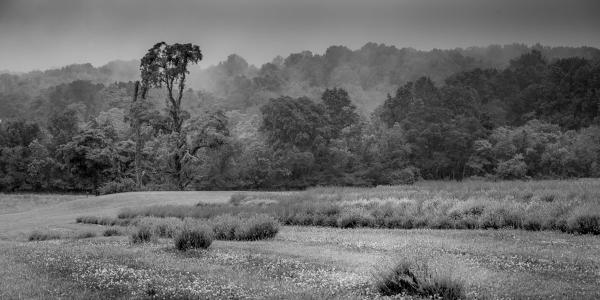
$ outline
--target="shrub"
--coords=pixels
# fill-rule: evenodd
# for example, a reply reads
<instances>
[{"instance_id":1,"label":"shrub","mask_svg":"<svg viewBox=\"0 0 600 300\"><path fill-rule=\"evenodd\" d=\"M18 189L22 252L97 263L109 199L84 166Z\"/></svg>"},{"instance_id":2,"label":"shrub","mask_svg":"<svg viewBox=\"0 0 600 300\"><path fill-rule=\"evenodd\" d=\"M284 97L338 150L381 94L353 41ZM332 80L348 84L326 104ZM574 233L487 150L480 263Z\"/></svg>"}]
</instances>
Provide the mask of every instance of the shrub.
<instances>
[{"instance_id":1,"label":"shrub","mask_svg":"<svg viewBox=\"0 0 600 300\"><path fill-rule=\"evenodd\" d=\"M185 228L184 228L177 233L174 239L175 248L181 251L186 251L189 249L197 249L201 248L204 249L208 248L211 244L213 239L212 234L212 230L205 226L195 226L190 228L186 224Z\"/></svg>"},{"instance_id":2,"label":"shrub","mask_svg":"<svg viewBox=\"0 0 600 300\"><path fill-rule=\"evenodd\" d=\"M147 226L137 226L132 232L130 237L132 243L143 243L152 241L156 241L157 238L154 232L151 227Z\"/></svg>"},{"instance_id":3,"label":"shrub","mask_svg":"<svg viewBox=\"0 0 600 300\"><path fill-rule=\"evenodd\" d=\"M418 168L412 167L407 167L400 170L392 172L390 175L390 183L394 185L405 184L413 184L417 181L418 181L420 177L420 173Z\"/></svg>"},{"instance_id":4,"label":"shrub","mask_svg":"<svg viewBox=\"0 0 600 300\"><path fill-rule=\"evenodd\" d=\"M229 201L229 203L236 206L240 204L249 197L245 194L241 193L236 193L232 195L231 194Z\"/></svg>"},{"instance_id":5,"label":"shrub","mask_svg":"<svg viewBox=\"0 0 600 300\"><path fill-rule=\"evenodd\" d=\"M271 216L264 214L260 214L251 216L247 215L238 215L234 216L229 214L213 217L209 222L212 228L215 239L224 240L255 240L271 238L275 236L279 229L279 222Z\"/></svg>"},{"instance_id":6,"label":"shrub","mask_svg":"<svg viewBox=\"0 0 600 300\"><path fill-rule=\"evenodd\" d=\"M443 276L432 273L427 265L414 265L406 261L401 261L393 267L391 269L374 274L375 280L375 287L378 292L385 296L392 296L400 294L414 295L428 298L455 299L465 299L465 292L462 284L454 280L448 276Z\"/></svg>"},{"instance_id":7,"label":"shrub","mask_svg":"<svg viewBox=\"0 0 600 300\"><path fill-rule=\"evenodd\" d=\"M130 225L131 221L127 219L120 219L109 217L86 216L81 216L76 218L76 222L78 223L89 224L94 224L108 226L125 226Z\"/></svg>"},{"instance_id":8,"label":"shrub","mask_svg":"<svg viewBox=\"0 0 600 300\"><path fill-rule=\"evenodd\" d=\"M105 230L104 229L103 236L107 237L114 236L118 236L122 235L122 233L119 229L115 228L109 228Z\"/></svg>"},{"instance_id":9,"label":"shrub","mask_svg":"<svg viewBox=\"0 0 600 300\"><path fill-rule=\"evenodd\" d=\"M122 178L114 181L107 182L98 189L98 192L103 195L105 194L109 194L127 192L136 191L137 189L136 185L134 180L130 178Z\"/></svg>"},{"instance_id":10,"label":"shrub","mask_svg":"<svg viewBox=\"0 0 600 300\"><path fill-rule=\"evenodd\" d=\"M147 227L151 229L158 237L165 237L170 238L174 237L177 232L180 231L183 226L183 222L181 219L172 217L165 218L151 217L146 217L137 221L137 225Z\"/></svg>"},{"instance_id":11,"label":"shrub","mask_svg":"<svg viewBox=\"0 0 600 300\"><path fill-rule=\"evenodd\" d=\"M61 238L61 234L57 232L51 231L41 231L37 230L32 232L31 232L28 237L29 242L30 241L43 241L48 240L59 239Z\"/></svg>"},{"instance_id":12,"label":"shrub","mask_svg":"<svg viewBox=\"0 0 600 300\"><path fill-rule=\"evenodd\" d=\"M505 161L499 162L496 168L496 173L500 178L507 179L522 179L526 178L527 169L527 165L524 161L523 155L517 154L512 158Z\"/></svg>"},{"instance_id":13,"label":"shrub","mask_svg":"<svg viewBox=\"0 0 600 300\"><path fill-rule=\"evenodd\" d=\"M272 217L268 215L262 214L258 214L241 220L240 225L235 229L234 236L235 240L256 240L272 238L278 233L279 229L279 222Z\"/></svg>"},{"instance_id":14,"label":"shrub","mask_svg":"<svg viewBox=\"0 0 600 300\"><path fill-rule=\"evenodd\" d=\"M572 212L572 213L567 220L567 225L568 231L583 234L600 234L600 207L596 206L583 206L576 210Z\"/></svg>"},{"instance_id":15,"label":"shrub","mask_svg":"<svg viewBox=\"0 0 600 300\"><path fill-rule=\"evenodd\" d=\"M211 223L214 236L215 239L220 240L231 240L235 239L235 235L236 231L241 226L239 217L226 214L227 215L222 215L211 219Z\"/></svg>"},{"instance_id":16,"label":"shrub","mask_svg":"<svg viewBox=\"0 0 600 300\"><path fill-rule=\"evenodd\" d=\"M374 219L369 213L369 212L363 209L354 208L343 211L340 216L337 220L337 226L341 228L368 227L372 227L374 223Z\"/></svg>"},{"instance_id":17,"label":"shrub","mask_svg":"<svg viewBox=\"0 0 600 300\"><path fill-rule=\"evenodd\" d=\"M74 238L78 239L82 239L96 237L97 233L93 231L84 231L76 234Z\"/></svg>"}]
</instances>

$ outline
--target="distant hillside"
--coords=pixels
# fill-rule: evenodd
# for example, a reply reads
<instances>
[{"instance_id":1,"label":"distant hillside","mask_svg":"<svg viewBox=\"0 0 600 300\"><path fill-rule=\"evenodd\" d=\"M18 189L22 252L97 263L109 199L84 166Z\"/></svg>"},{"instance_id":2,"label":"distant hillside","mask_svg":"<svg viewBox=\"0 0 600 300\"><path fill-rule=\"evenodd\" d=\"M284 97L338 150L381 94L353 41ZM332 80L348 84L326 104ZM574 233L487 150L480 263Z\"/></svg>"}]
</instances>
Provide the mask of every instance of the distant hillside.
<instances>
[{"instance_id":1,"label":"distant hillside","mask_svg":"<svg viewBox=\"0 0 600 300\"><path fill-rule=\"evenodd\" d=\"M538 45L530 46L515 44L500 46L476 47L425 51L373 43L369 43L355 51L343 46L331 46L322 54L315 54L309 51L294 53L285 58L279 57L259 67L250 65L240 56L233 54L225 61L205 69L192 68L187 86L201 92L190 94L200 104L226 110L255 108L265 103L268 99L284 95L295 97L306 96L317 99L326 87L342 87L346 89L357 106L364 113L368 113L383 102L387 95L403 84L423 76L429 77L438 84L452 74L477 68L504 68L513 59L534 49L539 50L547 60L569 57L580 57L588 59L600 59L600 49L588 47L550 47ZM78 81L89 81L90 85L78 84L89 88L95 93L99 93L115 82L125 82L139 79L138 60L126 61L113 61L97 68L89 64L75 64L56 69L18 74L14 73L0 73L0 103L4 108L0 118L22 116L24 111L30 114L31 105L41 109L49 104L42 103L53 97L64 97L56 93L56 87ZM88 100L76 98L88 92L79 91L66 96L71 104L84 102L99 95L86 96ZM98 109L106 109L112 100L96 99ZM122 94L128 91L118 91Z\"/></svg>"}]
</instances>

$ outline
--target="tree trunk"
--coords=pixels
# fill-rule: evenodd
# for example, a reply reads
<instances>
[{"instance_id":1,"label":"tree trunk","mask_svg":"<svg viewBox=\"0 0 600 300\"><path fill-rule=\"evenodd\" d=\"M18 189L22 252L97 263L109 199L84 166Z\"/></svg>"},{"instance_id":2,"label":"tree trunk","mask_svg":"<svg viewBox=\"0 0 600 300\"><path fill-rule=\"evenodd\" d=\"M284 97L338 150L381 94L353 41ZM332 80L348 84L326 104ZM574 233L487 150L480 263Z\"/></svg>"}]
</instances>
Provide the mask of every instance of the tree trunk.
<instances>
[{"instance_id":1,"label":"tree trunk","mask_svg":"<svg viewBox=\"0 0 600 300\"><path fill-rule=\"evenodd\" d=\"M136 143L135 152L135 161L134 159L135 169L136 185L139 191L142 186L140 164L141 166L141 152L142 148L141 133L141 122L139 116L136 116L134 122L134 130ZM135 84L132 102L134 106L137 100L140 82L136 80Z\"/></svg>"}]
</instances>

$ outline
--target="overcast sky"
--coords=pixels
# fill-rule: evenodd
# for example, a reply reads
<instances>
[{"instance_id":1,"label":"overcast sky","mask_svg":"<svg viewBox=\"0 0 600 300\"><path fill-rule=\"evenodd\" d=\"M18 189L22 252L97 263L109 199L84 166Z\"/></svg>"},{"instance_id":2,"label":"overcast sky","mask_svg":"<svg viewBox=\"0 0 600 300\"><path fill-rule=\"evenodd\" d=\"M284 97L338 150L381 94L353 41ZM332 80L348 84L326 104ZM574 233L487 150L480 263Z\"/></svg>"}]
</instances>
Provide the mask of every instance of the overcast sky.
<instances>
[{"instance_id":1,"label":"overcast sky","mask_svg":"<svg viewBox=\"0 0 600 300\"><path fill-rule=\"evenodd\" d=\"M420 49L467 47L477 45L516 43L579 46L585 45L600 47L600 0L337 0L75 0L0 0L0 70L26 71L86 62L101 66L110 60L139 58L156 42L163 40L169 42L190 42L200 45L206 58L201 65L206 66L217 63L233 52L239 54L250 62L259 66L275 57L305 50L321 53L330 45L345 45L355 50L370 41Z\"/></svg>"}]
</instances>

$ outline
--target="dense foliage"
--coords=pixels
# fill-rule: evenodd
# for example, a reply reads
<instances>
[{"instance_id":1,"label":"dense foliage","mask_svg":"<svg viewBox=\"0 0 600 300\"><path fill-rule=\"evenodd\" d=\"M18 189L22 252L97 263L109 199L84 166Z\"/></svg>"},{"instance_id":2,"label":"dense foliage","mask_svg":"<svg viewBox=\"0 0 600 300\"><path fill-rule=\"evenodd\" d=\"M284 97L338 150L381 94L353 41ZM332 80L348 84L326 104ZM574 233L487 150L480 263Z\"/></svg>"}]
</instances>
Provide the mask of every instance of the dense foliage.
<instances>
[{"instance_id":1,"label":"dense foliage","mask_svg":"<svg viewBox=\"0 0 600 300\"><path fill-rule=\"evenodd\" d=\"M106 193L137 190L135 171L136 140L141 139L140 158L141 189L285 189L321 185L354 185L363 186L408 183L421 179L461 179L474 176L495 179L598 177L600 173L600 52L595 48L495 47L424 52L372 44L355 51L342 47L330 47L323 56L304 52L277 59L258 68L248 65L243 58L233 55L219 65L195 73L180 65L160 64L173 50L189 54L191 63L202 58L198 48L168 50L164 44L157 44L155 55L142 61L143 80L148 88L145 101L132 102L133 82L108 82L136 77L113 64L109 67L73 66L54 71L0 75L0 191L95 191ZM200 89L196 91L182 84L189 72L188 85ZM140 124L138 135L133 131L133 124Z\"/></svg>"}]
</instances>

